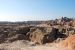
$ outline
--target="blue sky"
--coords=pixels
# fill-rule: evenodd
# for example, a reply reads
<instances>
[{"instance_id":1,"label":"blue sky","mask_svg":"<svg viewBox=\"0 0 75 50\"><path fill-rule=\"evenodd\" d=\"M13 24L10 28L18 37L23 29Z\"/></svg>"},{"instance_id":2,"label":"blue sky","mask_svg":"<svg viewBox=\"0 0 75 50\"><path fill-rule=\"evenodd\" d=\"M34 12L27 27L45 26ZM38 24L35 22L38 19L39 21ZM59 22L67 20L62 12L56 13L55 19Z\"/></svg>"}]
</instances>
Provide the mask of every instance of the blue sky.
<instances>
[{"instance_id":1,"label":"blue sky","mask_svg":"<svg viewBox=\"0 0 75 50\"><path fill-rule=\"evenodd\" d=\"M75 0L0 0L0 21L22 21L35 20L47 20L51 19L60 18L63 16L71 17L75 17Z\"/></svg>"}]
</instances>

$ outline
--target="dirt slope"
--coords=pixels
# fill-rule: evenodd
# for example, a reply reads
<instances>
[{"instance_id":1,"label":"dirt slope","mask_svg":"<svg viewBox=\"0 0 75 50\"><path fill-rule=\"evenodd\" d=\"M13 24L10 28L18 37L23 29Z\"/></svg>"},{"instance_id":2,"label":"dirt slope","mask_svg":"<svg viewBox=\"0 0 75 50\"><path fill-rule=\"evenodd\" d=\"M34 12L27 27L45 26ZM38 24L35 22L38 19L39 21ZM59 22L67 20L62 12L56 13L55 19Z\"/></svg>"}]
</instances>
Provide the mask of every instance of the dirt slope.
<instances>
[{"instance_id":1,"label":"dirt slope","mask_svg":"<svg viewBox=\"0 0 75 50\"><path fill-rule=\"evenodd\" d=\"M63 41L58 44L62 47L66 47L72 50L75 50L75 34L73 35L72 35L67 38Z\"/></svg>"}]
</instances>

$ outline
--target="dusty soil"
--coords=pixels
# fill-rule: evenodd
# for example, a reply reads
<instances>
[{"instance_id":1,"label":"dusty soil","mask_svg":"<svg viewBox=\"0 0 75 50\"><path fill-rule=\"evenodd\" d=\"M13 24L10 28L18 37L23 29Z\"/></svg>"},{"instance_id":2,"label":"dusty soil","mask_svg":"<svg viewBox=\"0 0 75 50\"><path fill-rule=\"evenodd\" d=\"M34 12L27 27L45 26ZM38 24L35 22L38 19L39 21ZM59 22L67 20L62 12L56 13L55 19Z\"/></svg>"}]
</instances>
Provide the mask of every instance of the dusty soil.
<instances>
[{"instance_id":1,"label":"dusty soil","mask_svg":"<svg viewBox=\"0 0 75 50\"><path fill-rule=\"evenodd\" d=\"M6 43L0 44L0 50L69 50L67 48L63 48L59 47L56 43L51 43L43 45L35 45L37 46L33 45L35 43L26 41L22 40L19 40L21 41L16 41L12 43Z\"/></svg>"}]
</instances>

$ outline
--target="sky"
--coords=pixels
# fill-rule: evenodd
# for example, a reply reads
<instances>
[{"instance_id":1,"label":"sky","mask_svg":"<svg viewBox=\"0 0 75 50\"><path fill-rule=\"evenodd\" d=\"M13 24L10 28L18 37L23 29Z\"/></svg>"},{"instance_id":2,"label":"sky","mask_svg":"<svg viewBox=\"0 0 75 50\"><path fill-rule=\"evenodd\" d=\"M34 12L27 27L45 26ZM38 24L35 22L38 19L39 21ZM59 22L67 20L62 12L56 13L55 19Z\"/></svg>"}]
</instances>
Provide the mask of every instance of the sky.
<instances>
[{"instance_id":1,"label":"sky","mask_svg":"<svg viewBox=\"0 0 75 50\"><path fill-rule=\"evenodd\" d=\"M75 18L75 0L0 0L0 21L22 21L37 20L50 20L63 17L68 17Z\"/></svg>"}]
</instances>

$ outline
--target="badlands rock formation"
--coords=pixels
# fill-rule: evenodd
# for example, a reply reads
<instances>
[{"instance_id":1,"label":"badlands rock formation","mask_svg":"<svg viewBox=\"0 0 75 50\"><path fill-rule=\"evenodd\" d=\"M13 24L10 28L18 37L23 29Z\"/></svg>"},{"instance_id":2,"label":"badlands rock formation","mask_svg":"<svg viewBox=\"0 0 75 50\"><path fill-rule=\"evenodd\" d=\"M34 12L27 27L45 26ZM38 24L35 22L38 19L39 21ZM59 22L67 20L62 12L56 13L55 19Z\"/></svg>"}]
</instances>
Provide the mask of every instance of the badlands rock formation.
<instances>
[{"instance_id":1,"label":"badlands rock formation","mask_svg":"<svg viewBox=\"0 0 75 50\"><path fill-rule=\"evenodd\" d=\"M75 42L74 38L75 39L74 35L75 36L75 20L71 18L67 18L67 17L65 17L60 19L56 19L56 20L50 20L50 21L28 21L28 22L15 22L14 24L13 22L2 22L2 23L0 23L0 49L4 49L4 50L12 50L13 49L13 50L16 50L16 48L19 48L19 49L17 49L18 50L23 50L26 49L26 50L29 49L30 50L30 49L35 50L35 49L32 49L32 48L36 48L36 49L39 48L39 45L42 45L42 46L40 46L41 49L40 50L43 50L44 48L45 50L47 49L50 50L51 49L51 50L55 50L55 49L59 50L60 48L63 48L61 50L69 50L70 48L71 50L75 49L75 46L74 46L75 44L73 44ZM31 48L30 49L28 47L27 45L31 46ZM16 46L16 48L14 49L14 46ZM64 49L65 47L67 47L67 49ZM52 47L50 47L52 43ZM32 46L36 46L36 47L32 47ZM57 45L57 44L60 44L60 45ZM27 46L27 49L26 49L26 46ZM20 45L19 47L17 46ZM46 49L44 47L46 47ZM47 47L49 47L48 49ZM55 49L53 49L54 47ZM23 47L20 46L23 46ZM61 46L61 47L58 47ZM47 47L46 46L47 45ZM63 46L65 46L63 47ZM13 48L11 49L11 48ZM21 48L23 48L21 49ZM71 35L72 35L72 36ZM62 42L61 42L62 41ZM30 44L31 43L31 44ZM3 47L3 48L2 48ZM20 47L20 48L19 47ZM24 47L25 47L25 48ZM42 47L42 48L41 47ZM7 49L8 48L8 49ZM10 48L10 49L9 48ZM52 49L51 48L52 48Z\"/></svg>"}]
</instances>

